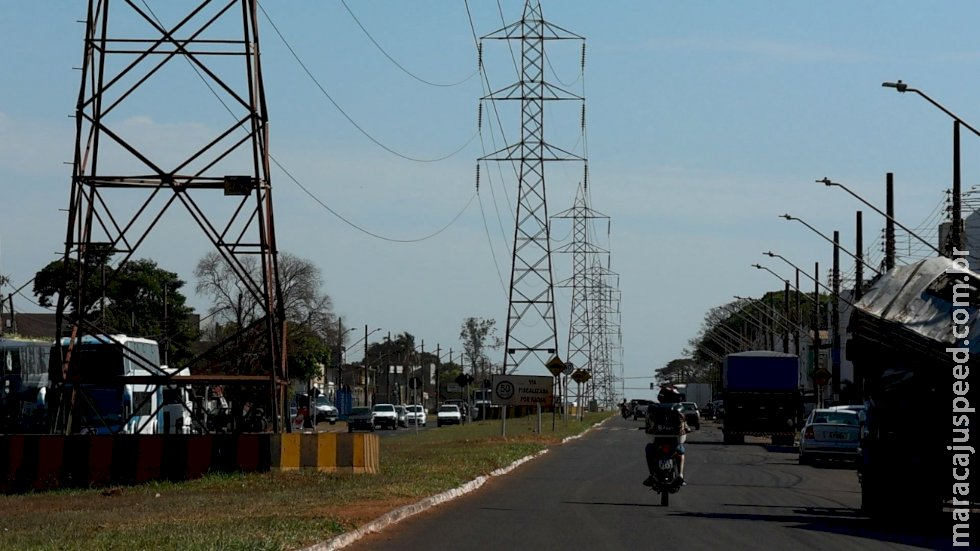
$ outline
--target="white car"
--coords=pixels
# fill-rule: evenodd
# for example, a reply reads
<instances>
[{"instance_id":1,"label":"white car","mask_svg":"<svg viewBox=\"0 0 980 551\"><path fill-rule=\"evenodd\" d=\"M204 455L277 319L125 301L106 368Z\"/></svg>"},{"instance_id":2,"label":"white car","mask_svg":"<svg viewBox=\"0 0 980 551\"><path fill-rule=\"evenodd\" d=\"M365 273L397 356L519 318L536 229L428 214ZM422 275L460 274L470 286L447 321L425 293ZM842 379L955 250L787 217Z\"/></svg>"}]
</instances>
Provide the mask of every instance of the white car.
<instances>
[{"instance_id":1,"label":"white car","mask_svg":"<svg viewBox=\"0 0 980 551\"><path fill-rule=\"evenodd\" d=\"M396 431L398 427L398 415L395 406L389 403L390 404L376 404L373 408L374 416L374 424L378 427L388 427Z\"/></svg>"},{"instance_id":2,"label":"white car","mask_svg":"<svg viewBox=\"0 0 980 551\"><path fill-rule=\"evenodd\" d=\"M857 412L852 410L836 409L814 409L808 417L801 436L799 446L799 464L809 464L814 458L841 459L857 462L861 456L860 442L862 425Z\"/></svg>"},{"instance_id":3,"label":"white car","mask_svg":"<svg viewBox=\"0 0 980 551\"><path fill-rule=\"evenodd\" d=\"M420 426L426 426L427 420L427 413L424 407L420 405L407 405L407 411L406 420L408 424L417 424Z\"/></svg>"},{"instance_id":4,"label":"white car","mask_svg":"<svg viewBox=\"0 0 980 551\"><path fill-rule=\"evenodd\" d=\"M454 404L442 404L437 412L437 426L440 427L444 425L455 424L461 424L462 420L462 416L458 406Z\"/></svg>"}]
</instances>

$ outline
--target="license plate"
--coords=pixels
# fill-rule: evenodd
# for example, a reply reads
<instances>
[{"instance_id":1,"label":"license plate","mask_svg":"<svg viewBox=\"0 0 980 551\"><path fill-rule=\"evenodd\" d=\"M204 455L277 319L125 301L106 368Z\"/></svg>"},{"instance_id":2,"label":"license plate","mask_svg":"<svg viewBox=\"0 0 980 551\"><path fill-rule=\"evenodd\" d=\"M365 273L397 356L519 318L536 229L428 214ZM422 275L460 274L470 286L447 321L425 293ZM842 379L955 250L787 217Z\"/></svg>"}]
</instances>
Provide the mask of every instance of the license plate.
<instances>
[{"instance_id":1,"label":"license plate","mask_svg":"<svg viewBox=\"0 0 980 551\"><path fill-rule=\"evenodd\" d=\"M674 465L673 460L669 459L659 459L659 468L662 470L669 470L673 469Z\"/></svg>"},{"instance_id":2,"label":"license plate","mask_svg":"<svg viewBox=\"0 0 980 551\"><path fill-rule=\"evenodd\" d=\"M830 432L826 433L826 437L830 439L837 440L844 440L848 439L848 434L841 432Z\"/></svg>"}]
</instances>

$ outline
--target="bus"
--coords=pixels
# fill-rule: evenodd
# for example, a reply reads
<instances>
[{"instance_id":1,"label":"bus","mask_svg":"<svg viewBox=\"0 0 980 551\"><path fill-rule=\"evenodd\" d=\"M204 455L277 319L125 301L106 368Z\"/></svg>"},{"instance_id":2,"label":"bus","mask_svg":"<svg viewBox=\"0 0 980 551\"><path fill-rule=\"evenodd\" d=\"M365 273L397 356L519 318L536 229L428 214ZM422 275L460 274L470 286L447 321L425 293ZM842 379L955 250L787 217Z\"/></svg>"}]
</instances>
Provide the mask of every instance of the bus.
<instances>
[{"instance_id":1,"label":"bus","mask_svg":"<svg viewBox=\"0 0 980 551\"><path fill-rule=\"evenodd\" d=\"M16 338L0 338L0 432L9 433L21 433L44 432L46 420L46 389L49 383L48 368L51 341Z\"/></svg>"},{"instance_id":2,"label":"bus","mask_svg":"<svg viewBox=\"0 0 980 551\"><path fill-rule=\"evenodd\" d=\"M151 434L163 432L161 405L163 401L163 386L143 382L122 384L104 382L107 378L138 376L163 376L168 374L166 369L160 365L159 344L153 340L123 335L84 335L73 347L82 377L98 381L91 383L79 383L77 390L72 421L72 432L91 434ZM68 336L60 340L61 351L53 348L50 355L53 369L67 349L71 340ZM66 384L66 390L71 390L71 384Z\"/></svg>"}]
</instances>

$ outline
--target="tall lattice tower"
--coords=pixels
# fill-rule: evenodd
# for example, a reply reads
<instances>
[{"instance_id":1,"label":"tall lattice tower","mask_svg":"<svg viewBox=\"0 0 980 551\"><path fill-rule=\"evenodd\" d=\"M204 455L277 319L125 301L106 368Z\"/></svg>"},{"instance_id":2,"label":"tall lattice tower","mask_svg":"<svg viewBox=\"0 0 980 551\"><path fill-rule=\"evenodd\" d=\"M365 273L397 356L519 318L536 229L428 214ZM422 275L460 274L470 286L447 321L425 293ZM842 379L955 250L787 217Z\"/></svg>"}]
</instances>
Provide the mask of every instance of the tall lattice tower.
<instances>
[{"instance_id":1,"label":"tall lattice tower","mask_svg":"<svg viewBox=\"0 0 980 551\"><path fill-rule=\"evenodd\" d=\"M526 366L536 373L558 351L549 225L545 180L545 163L549 161L584 161L583 157L573 154L547 142L545 138L545 102L568 100L584 102L584 98L544 81L545 43L550 40L585 40L580 36L567 31L544 20L539 0L527 0L520 20L481 38L480 51L484 40L519 41L521 48L521 66L519 81L489 94L480 101L520 101L521 140L480 159L484 161L501 161L515 163L518 174L518 199L516 213L503 372L512 373Z\"/></svg>"},{"instance_id":2,"label":"tall lattice tower","mask_svg":"<svg viewBox=\"0 0 980 551\"><path fill-rule=\"evenodd\" d=\"M279 429L279 416L271 413L283 410L286 379L285 318L278 272L268 149L268 121L259 52L257 0L202 1L194 5L153 2L158 14L145 2L89 0L81 81L76 111L76 142L64 255L65 287L59 294L56 314L58 334L72 337L61 358L61 370L51 369L55 395L52 431L70 433L74 405L86 399L82 384L96 377L72 352L85 336L117 334L94 314L101 292L73 282L97 281L107 262L115 264L101 283L109 286L114 273L131 259L165 215L182 212L196 224L237 277L242 301L254 301L258 315L231 332L222 343L184 364L195 374L225 368L225 374L210 372L226 384L248 381L266 388L274 431ZM189 131L166 142L138 131L149 109L177 116L208 118L208 123L188 125ZM157 385L171 381L150 359L129 351L113 340L120 352L143 366ZM176 226L167 227L173 251L185 250L187 243L173 236ZM229 350L228 344L249 348ZM194 382L208 383L203 375Z\"/></svg>"},{"instance_id":3,"label":"tall lattice tower","mask_svg":"<svg viewBox=\"0 0 980 551\"><path fill-rule=\"evenodd\" d=\"M593 313L590 319L591 331L593 336L591 353L593 365L593 376L590 380L589 396L605 408L612 408L617 395L616 382L617 349L621 347L620 303L619 276L608 267L602 264L602 255L592 255L592 265L590 269L590 279L591 283L589 297L590 308Z\"/></svg>"},{"instance_id":4,"label":"tall lattice tower","mask_svg":"<svg viewBox=\"0 0 980 551\"><path fill-rule=\"evenodd\" d=\"M583 183L578 189L573 206L565 211L552 216L553 219L572 219L572 241L554 252L572 254L572 275L557 286L572 289L571 307L568 338L567 361L572 363L574 367L589 370L594 379L595 364L592 360L595 337L590 319L596 315L588 298L594 284L591 278L589 259L596 255L607 253L605 249L595 245L590 237L590 228L594 219L608 219L608 217L590 208L588 203L587 184Z\"/></svg>"}]
</instances>

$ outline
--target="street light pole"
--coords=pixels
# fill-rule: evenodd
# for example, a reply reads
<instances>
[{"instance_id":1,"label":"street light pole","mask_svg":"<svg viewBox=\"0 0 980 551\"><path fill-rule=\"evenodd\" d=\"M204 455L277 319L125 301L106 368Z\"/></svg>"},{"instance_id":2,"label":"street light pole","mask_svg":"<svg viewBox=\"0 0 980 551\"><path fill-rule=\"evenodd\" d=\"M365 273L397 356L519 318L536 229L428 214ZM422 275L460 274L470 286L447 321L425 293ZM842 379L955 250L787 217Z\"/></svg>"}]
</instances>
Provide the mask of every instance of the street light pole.
<instances>
[{"instance_id":1,"label":"street light pole","mask_svg":"<svg viewBox=\"0 0 980 551\"><path fill-rule=\"evenodd\" d=\"M943 112L954 120L953 135L953 161L952 204L950 236L948 243L944 248L948 250L947 254L951 255L954 248L958 249L962 248L963 224L961 212L960 148L960 126L964 126L980 138L980 132L947 108L937 102L920 90L910 87L899 79L897 82L883 82L882 87L892 88L901 93L912 92L918 95Z\"/></svg>"},{"instance_id":2,"label":"street light pole","mask_svg":"<svg viewBox=\"0 0 980 551\"><path fill-rule=\"evenodd\" d=\"M834 186L839 187L857 199L883 216L889 221L897 225L909 234L919 240L941 256L943 256L943 252L934 245L909 229L905 226L858 195L842 184L832 181L826 177L820 180L816 180L817 183L822 183L829 187Z\"/></svg>"},{"instance_id":3,"label":"street light pole","mask_svg":"<svg viewBox=\"0 0 980 551\"><path fill-rule=\"evenodd\" d=\"M783 214L778 217L788 220L798 221L799 222L831 244L836 244L837 248L847 254L863 267L865 266L880 276L880 271L865 262L860 254L855 254L844 248L839 245L839 241L835 241L815 228L802 219L788 214Z\"/></svg>"}]
</instances>

